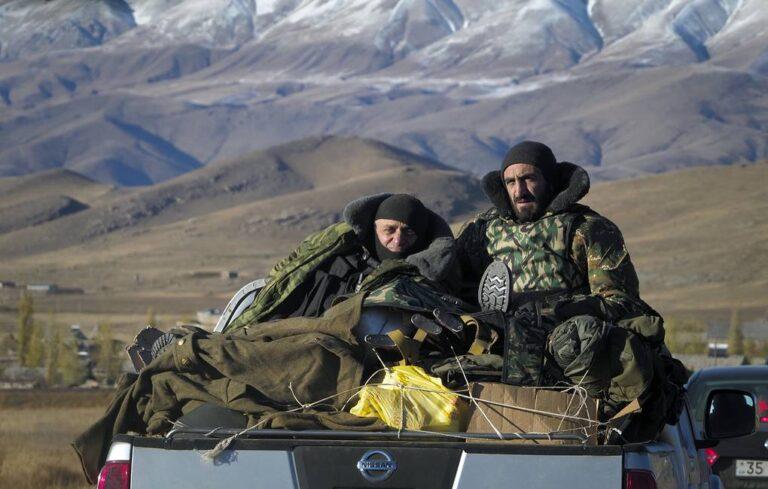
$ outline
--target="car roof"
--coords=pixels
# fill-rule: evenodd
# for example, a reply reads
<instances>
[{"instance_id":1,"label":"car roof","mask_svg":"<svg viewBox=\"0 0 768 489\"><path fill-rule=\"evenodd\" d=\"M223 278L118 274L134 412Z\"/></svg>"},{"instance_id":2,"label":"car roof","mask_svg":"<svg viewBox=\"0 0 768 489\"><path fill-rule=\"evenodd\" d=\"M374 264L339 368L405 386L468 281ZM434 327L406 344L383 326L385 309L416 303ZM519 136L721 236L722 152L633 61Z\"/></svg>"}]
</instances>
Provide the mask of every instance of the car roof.
<instances>
[{"instance_id":1,"label":"car roof","mask_svg":"<svg viewBox=\"0 0 768 489\"><path fill-rule=\"evenodd\" d=\"M693 374L688 383L695 382L714 380L742 380L746 381L759 380L768 380L768 365L750 365L746 366L710 367L701 369Z\"/></svg>"}]
</instances>

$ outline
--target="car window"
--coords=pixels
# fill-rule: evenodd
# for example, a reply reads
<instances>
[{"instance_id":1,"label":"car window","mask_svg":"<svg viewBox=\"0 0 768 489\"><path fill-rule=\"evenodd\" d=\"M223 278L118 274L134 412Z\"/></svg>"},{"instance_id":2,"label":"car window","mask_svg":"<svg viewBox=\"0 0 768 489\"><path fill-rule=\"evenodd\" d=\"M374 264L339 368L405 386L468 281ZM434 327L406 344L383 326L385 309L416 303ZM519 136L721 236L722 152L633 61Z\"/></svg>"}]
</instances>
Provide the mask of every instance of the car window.
<instances>
[{"instance_id":1,"label":"car window","mask_svg":"<svg viewBox=\"0 0 768 489\"><path fill-rule=\"evenodd\" d=\"M764 407L768 408L768 382L762 382L758 383L752 382L747 383L742 380L732 380L724 379L722 380L713 380L703 381L699 380L690 385L688 389L691 406L693 411L692 415L693 419L694 429L697 435L703 432L703 423L705 412L707 397L712 390L721 389L730 389L739 390L752 393L754 398L758 400L757 415Z\"/></svg>"}]
</instances>

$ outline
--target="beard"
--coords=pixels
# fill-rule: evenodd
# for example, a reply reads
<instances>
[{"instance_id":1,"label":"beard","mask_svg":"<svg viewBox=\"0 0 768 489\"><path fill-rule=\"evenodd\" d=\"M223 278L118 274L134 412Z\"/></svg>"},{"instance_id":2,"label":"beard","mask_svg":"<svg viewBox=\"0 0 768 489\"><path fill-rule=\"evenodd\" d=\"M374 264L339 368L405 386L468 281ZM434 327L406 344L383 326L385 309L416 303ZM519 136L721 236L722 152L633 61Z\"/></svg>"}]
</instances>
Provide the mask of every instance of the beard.
<instances>
[{"instance_id":1,"label":"beard","mask_svg":"<svg viewBox=\"0 0 768 489\"><path fill-rule=\"evenodd\" d=\"M527 223L535 221L543 216L551 200L550 187L547 185L535 194L529 193L512 201L512 207L517 221L523 223Z\"/></svg>"},{"instance_id":2,"label":"beard","mask_svg":"<svg viewBox=\"0 0 768 489\"><path fill-rule=\"evenodd\" d=\"M540 202L535 201L530 204L521 207L517 203L513 204L513 207L517 221L524 223L535 221L543 214L543 207Z\"/></svg>"}]
</instances>

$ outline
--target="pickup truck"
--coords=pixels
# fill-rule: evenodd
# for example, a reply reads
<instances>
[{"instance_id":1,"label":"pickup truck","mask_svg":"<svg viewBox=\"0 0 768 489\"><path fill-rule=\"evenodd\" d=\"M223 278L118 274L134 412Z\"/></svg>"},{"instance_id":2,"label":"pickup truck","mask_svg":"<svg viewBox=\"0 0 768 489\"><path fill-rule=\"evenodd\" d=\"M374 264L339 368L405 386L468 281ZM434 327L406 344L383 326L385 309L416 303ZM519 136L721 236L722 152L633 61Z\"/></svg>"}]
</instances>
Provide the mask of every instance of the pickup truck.
<instances>
[{"instance_id":1,"label":"pickup truck","mask_svg":"<svg viewBox=\"0 0 768 489\"><path fill-rule=\"evenodd\" d=\"M161 438L126 435L116 435L98 481L98 489L213 488L240 489L337 489L522 488L526 489L549 488L585 489L590 488L642 489L683 488L718 489L722 486L718 477L711 474L703 449L715 446L718 440L751 434L755 428L755 401L750 393L733 390L714 390L708 396L703 439L694 439L689 406L686 399L677 425L666 425L657 441L638 444L610 445L563 444L545 445L537 442L545 435L523 434L503 434L506 440L499 440L497 435L457 433L439 435L420 432L380 432L253 430L244 433L236 418L229 424L226 414L213 422L191 419ZM232 300L216 330L220 330L245 307L241 301L264 284L255 284ZM221 441L236 434L240 435L213 459L205 455ZM731 408L736 403L752 410L752 418L734 419Z\"/></svg>"},{"instance_id":2,"label":"pickup truck","mask_svg":"<svg viewBox=\"0 0 768 489\"><path fill-rule=\"evenodd\" d=\"M608 488L625 489L700 488L719 489L721 485L717 476L712 475L701 448L713 446L717 439L694 440L687 404L676 425L667 425L657 441L640 444L594 446L572 445L537 445L534 438L528 443L465 439L419 433L317 431L254 430L238 438L215 459L209 460L203 455L223 439L239 432L239 428L187 428L175 430L164 438L118 435L114 439L98 483L98 489L197 488L257 489L448 488L496 489L501 488ZM734 391L719 391L712 394L710 405L717 404L717 396L740 396ZM710 416L729 416L714 409ZM745 435L743 431L728 433L728 437Z\"/></svg>"}]
</instances>

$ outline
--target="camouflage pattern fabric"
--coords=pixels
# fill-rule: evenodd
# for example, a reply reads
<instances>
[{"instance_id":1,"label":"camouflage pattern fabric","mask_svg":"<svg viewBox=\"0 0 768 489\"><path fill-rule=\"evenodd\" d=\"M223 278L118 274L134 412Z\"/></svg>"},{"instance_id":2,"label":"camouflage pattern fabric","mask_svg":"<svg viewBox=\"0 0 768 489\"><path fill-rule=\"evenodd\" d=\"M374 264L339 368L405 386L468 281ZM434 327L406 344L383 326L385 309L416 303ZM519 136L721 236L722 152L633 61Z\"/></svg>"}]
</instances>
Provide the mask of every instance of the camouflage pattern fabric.
<instances>
[{"instance_id":1,"label":"camouflage pattern fabric","mask_svg":"<svg viewBox=\"0 0 768 489\"><path fill-rule=\"evenodd\" d=\"M577 202L589 191L588 175L574 165L561 167L561 186L542 218L530 223L517 223L498 171L484 177L484 189L494 206L463 226L457 239L457 256L464 282L461 294L467 299L474 299L479 280L487 266L494 260L504 261L512 272L514 292L525 297L541 297L541 304L553 308L550 318L559 329L543 340L549 344L542 353L540 322L528 321L531 332L522 331L522 321L513 321L507 331L504 360L507 380L518 383L536 383L537 367L543 377L560 371L568 384L582 384L592 396L601 399L603 419L607 419L633 400L639 399L643 410L630 427L624 430L624 439L638 441L655 437L665 422L676 416L680 380L673 380L671 360L662 361L664 331L661 316L640 299L638 278L618 227L609 220Z\"/></svg>"},{"instance_id":2,"label":"camouflage pattern fabric","mask_svg":"<svg viewBox=\"0 0 768 489\"><path fill-rule=\"evenodd\" d=\"M386 260L362 282L359 292L366 292L363 306L385 306L417 312L431 312L437 308L444 309L455 314L459 314L464 311L459 310L451 300L450 296L443 291L441 286L421 276L416 268L403 260Z\"/></svg>"},{"instance_id":3,"label":"camouflage pattern fabric","mask_svg":"<svg viewBox=\"0 0 768 489\"><path fill-rule=\"evenodd\" d=\"M356 235L350 226L343 221L330 226L309 236L294 250L286 257L276 264L268 274L266 287L260 291L252 305L226 328L225 332L230 332L269 316L282 301L301 283L306 279L308 274L324 261L330 257L347 251L358 245Z\"/></svg>"},{"instance_id":4,"label":"camouflage pattern fabric","mask_svg":"<svg viewBox=\"0 0 768 489\"><path fill-rule=\"evenodd\" d=\"M386 306L418 312L430 312L439 307L448 309L452 312L459 313L442 299L442 294L438 293L425 279L408 276L400 276L373 290L365 296L364 306Z\"/></svg>"},{"instance_id":5,"label":"camouflage pattern fabric","mask_svg":"<svg viewBox=\"0 0 768 489\"><path fill-rule=\"evenodd\" d=\"M648 314L659 316L653 309L639 298L639 281L625 244L622 234L615 224L594 212L584 212L584 219L574 230L572 248L574 261L581 266L587 275L591 293L602 297L607 303L609 315L608 319L616 319L639 314Z\"/></svg>"},{"instance_id":6,"label":"camouflage pattern fabric","mask_svg":"<svg viewBox=\"0 0 768 489\"><path fill-rule=\"evenodd\" d=\"M531 291L552 291L580 289L586 285L586 277L571 259L569 255L570 235L570 228L577 215L572 213L548 215L532 223L519 224L499 217L488 222L485 232L487 253L492 259L505 262L511 272L513 291L519 293Z\"/></svg>"},{"instance_id":7,"label":"camouflage pattern fabric","mask_svg":"<svg viewBox=\"0 0 768 489\"><path fill-rule=\"evenodd\" d=\"M565 213L549 213L536 222L525 224L502 218L497 209L491 209L479 215L464 226L457 239L457 249L465 280L474 285L475 290L466 292L467 299L476 291L476 284L485 267L495 259L506 262L514 272L523 274L515 280L514 291L529 290L538 287L548 290L566 288L577 294L587 291L589 295L598 297L606 320L614 321L624 317L642 314L659 315L640 299L638 278L618 226L583 205L573 204ZM538 244L544 249L536 250Z\"/></svg>"},{"instance_id":8,"label":"camouflage pattern fabric","mask_svg":"<svg viewBox=\"0 0 768 489\"><path fill-rule=\"evenodd\" d=\"M518 308L505 327L505 336L502 381L509 384L521 386L549 386L554 385L563 379L555 365L547 358L546 351L547 339L555 325L545 316L541 315L533 302Z\"/></svg>"},{"instance_id":9,"label":"camouflage pattern fabric","mask_svg":"<svg viewBox=\"0 0 768 489\"><path fill-rule=\"evenodd\" d=\"M603 399L616 412L628 403L646 393L654 377L655 363L658 356L649 344L638 335L626 329L614 326L600 319L586 315L572 318L560 324L552 331L547 348L552 357L562 370L569 383L586 388L591 397Z\"/></svg>"}]
</instances>

